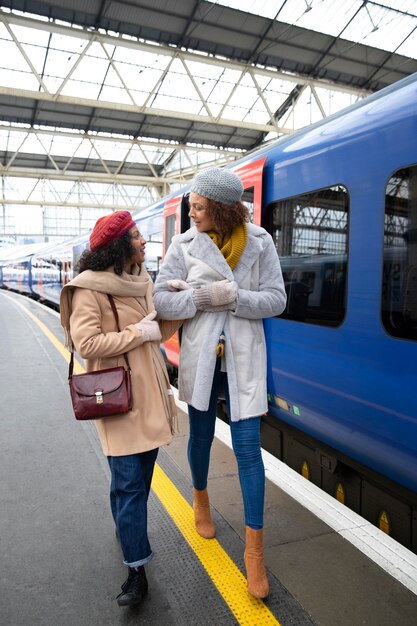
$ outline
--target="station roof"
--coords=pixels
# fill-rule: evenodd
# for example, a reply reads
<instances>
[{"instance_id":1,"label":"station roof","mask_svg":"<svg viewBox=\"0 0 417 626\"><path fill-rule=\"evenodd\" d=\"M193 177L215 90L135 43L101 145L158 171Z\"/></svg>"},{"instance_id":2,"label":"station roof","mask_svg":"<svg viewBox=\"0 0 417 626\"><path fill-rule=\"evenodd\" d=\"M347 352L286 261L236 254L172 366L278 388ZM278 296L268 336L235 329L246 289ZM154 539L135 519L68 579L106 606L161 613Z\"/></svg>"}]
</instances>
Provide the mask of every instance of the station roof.
<instances>
[{"instance_id":1,"label":"station roof","mask_svg":"<svg viewBox=\"0 0 417 626\"><path fill-rule=\"evenodd\" d=\"M331 0L244 0L224 2L219 1L179 0L5 0L0 6L91 29L116 33L185 49L196 50L216 56L295 73L306 77L330 80L340 84L375 91L417 71L415 30L417 26L417 13L415 0L346 0L342 3Z\"/></svg>"},{"instance_id":2,"label":"station roof","mask_svg":"<svg viewBox=\"0 0 417 626\"><path fill-rule=\"evenodd\" d=\"M307 81L321 81L342 88L373 92L417 71L417 12L414 0L390 0L380 1L346 0L342 3L331 0L247 0L216 2L184 0L6 0L1 6L21 15L30 14L58 24L68 24L85 32L112 35L112 39L104 39L110 54L110 44L117 44L117 38L124 38L124 43L139 41L149 46L124 51L137 66L136 90L141 90L155 101L144 108L140 98L132 98L139 105L134 111L107 105L99 108L90 105L79 88L77 103L61 98L30 98L28 93L0 93L0 111L3 119L17 122L129 135L248 149L260 143L268 133L260 128L241 125L232 111L222 110L233 83L241 78L238 67L263 68L269 71L253 85L245 72L239 92L249 100L240 106L240 122L253 121L260 96L254 97L255 88L273 91L275 96L267 102L278 123L288 108L288 100L294 101ZM38 44L44 47L43 64L35 67L41 77L46 74L53 58L71 52L62 40L64 31L45 31ZM113 86L113 97L119 81L109 79L110 59L102 59L99 53L96 58L97 74L91 95L102 103L101 93L107 89L106 100L111 101L110 87ZM185 58L196 82L190 98L196 106L188 106L183 93L175 93L175 83L167 90L162 72L171 73L172 83L176 77L181 91L181 75L186 72L179 61ZM146 89L150 71L161 81L156 90ZM198 66L195 53L199 53L202 67L212 58L221 62L207 65L206 76ZM171 109L176 95L177 115L162 116L160 109ZM193 52L193 57L174 57L173 50ZM219 124L218 115L236 120L236 124ZM201 98L194 98L195 89L210 109L202 111ZM80 54L88 42L85 38L77 43ZM162 44L163 50L155 50L155 43ZM234 72L230 60L238 64ZM33 44L33 39L27 39L26 46ZM202 112L209 119L200 119Z\"/></svg>"},{"instance_id":3,"label":"station roof","mask_svg":"<svg viewBox=\"0 0 417 626\"><path fill-rule=\"evenodd\" d=\"M288 133L353 102L366 95L417 71L417 12L414 0L255 0L49 0L7 0L1 3L0 22L1 59L0 118L5 124L22 125L21 135L17 127L0 129L7 142L0 141L2 164L7 164L13 154L13 176L21 170L99 174L147 180L165 177L169 184L169 172L185 171L188 158L190 169L219 155L209 150L247 151L272 138ZM22 58L16 63L9 60L11 47L16 45ZM203 146L208 150L204 157L197 156ZM44 150L34 149L34 143L43 146Z\"/></svg>"}]
</instances>

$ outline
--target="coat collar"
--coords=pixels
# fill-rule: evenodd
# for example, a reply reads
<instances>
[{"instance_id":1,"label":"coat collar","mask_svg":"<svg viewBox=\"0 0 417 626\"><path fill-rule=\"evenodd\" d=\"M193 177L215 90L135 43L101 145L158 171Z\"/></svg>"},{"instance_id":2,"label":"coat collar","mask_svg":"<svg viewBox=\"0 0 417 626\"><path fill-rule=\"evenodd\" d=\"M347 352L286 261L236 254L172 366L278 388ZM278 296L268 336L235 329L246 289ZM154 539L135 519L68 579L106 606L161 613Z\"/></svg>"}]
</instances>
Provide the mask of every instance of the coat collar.
<instances>
[{"instance_id":1,"label":"coat collar","mask_svg":"<svg viewBox=\"0 0 417 626\"><path fill-rule=\"evenodd\" d=\"M196 232L196 234L188 248L188 253L192 256L204 262L220 274L230 281L234 281L233 273L219 249L207 234Z\"/></svg>"},{"instance_id":2,"label":"coat collar","mask_svg":"<svg viewBox=\"0 0 417 626\"><path fill-rule=\"evenodd\" d=\"M195 231L195 234L188 249L188 253L194 257L204 262L227 279L233 281L234 279L237 283L247 275L251 268L258 258L262 247L261 243L257 237L248 232L248 239L244 250L234 271L233 272L219 249L207 234Z\"/></svg>"},{"instance_id":3,"label":"coat collar","mask_svg":"<svg viewBox=\"0 0 417 626\"><path fill-rule=\"evenodd\" d=\"M153 304L150 308L148 301L147 303L148 298L142 297L138 298L134 297L120 297L114 296L114 300L119 302L125 306L129 307L141 314L139 315L145 316L149 314L154 309Z\"/></svg>"},{"instance_id":4,"label":"coat collar","mask_svg":"<svg viewBox=\"0 0 417 626\"><path fill-rule=\"evenodd\" d=\"M262 247L262 245L258 238L252 235L248 231L248 237L246 245L237 265L233 273L234 279L238 284L249 272L254 264L258 260Z\"/></svg>"}]
</instances>

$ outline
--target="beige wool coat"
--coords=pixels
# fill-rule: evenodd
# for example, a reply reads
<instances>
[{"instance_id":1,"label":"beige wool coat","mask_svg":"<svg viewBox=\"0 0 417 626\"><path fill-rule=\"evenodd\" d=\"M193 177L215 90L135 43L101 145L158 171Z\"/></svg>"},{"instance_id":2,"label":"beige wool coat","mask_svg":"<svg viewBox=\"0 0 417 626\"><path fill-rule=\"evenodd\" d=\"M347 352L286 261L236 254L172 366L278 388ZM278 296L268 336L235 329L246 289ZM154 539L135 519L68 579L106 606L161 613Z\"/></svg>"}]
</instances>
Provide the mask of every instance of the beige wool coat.
<instances>
[{"instance_id":1,"label":"beige wool coat","mask_svg":"<svg viewBox=\"0 0 417 626\"><path fill-rule=\"evenodd\" d=\"M120 456L138 453L154 449L171 441L176 408L159 342L143 341L142 332L133 326L153 310L152 295L152 281L148 282L145 297L120 296L112 293L119 317L120 332L118 332L115 318L106 293L79 286L83 276L105 274L87 271L79 275L80 283L76 279L67 285L61 296L61 304L69 302L67 314L61 305L61 320L65 328L65 316L68 315L71 339L76 350L85 361L87 372L125 365L123 353L127 352L132 374L132 410L125 414L108 418L95 420L103 451L106 456ZM166 341L178 328L179 322L160 322L162 341ZM118 277L110 269L111 281L117 281ZM124 280L129 280L128 274L123 276ZM109 286L108 292L113 293Z\"/></svg>"}]
</instances>

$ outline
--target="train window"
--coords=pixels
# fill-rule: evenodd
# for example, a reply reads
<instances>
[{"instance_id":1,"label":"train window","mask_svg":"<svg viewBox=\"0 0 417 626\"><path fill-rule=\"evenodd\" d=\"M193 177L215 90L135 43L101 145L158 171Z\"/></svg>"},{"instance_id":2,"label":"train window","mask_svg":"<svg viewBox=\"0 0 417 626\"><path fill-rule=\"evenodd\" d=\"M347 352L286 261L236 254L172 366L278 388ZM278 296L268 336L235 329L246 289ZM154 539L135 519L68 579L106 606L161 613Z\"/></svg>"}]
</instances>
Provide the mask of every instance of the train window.
<instances>
[{"instance_id":1,"label":"train window","mask_svg":"<svg viewBox=\"0 0 417 626\"><path fill-rule=\"evenodd\" d=\"M275 203L268 208L268 215L271 221L270 230L275 242L281 263L287 295L287 307L281 317L323 326L339 326L344 319L346 307L348 230L349 202L347 190L342 186L339 185L286 199Z\"/></svg>"},{"instance_id":2,"label":"train window","mask_svg":"<svg viewBox=\"0 0 417 626\"><path fill-rule=\"evenodd\" d=\"M397 338L417 340L417 165L398 170L389 180L386 188L385 201L384 235L381 310L381 315L383 324L388 333Z\"/></svg>"},{"instance_id":3,"label":"train window","mask_svg":"<svg viewBox=\"0 0 417 626\"><path fill-rule=\"evenodd\" d=\"M73 250L73 261L74 275L75 277L78 273L78 264L82 254L83 253L86 248L87 250L88 242L86 241L81 243L74 245Z\"/></svg>"},{"instance_id":4,"label":"train window","mask_svg":"<svg viewBox=\"0 0 417 626\"><path fill-rule=\"evenodd\" d=\"M242 201L247 208L249 209L250 217L250 221L253 222L254 206L254 187L250 187L250 188L244 190L243 196L242 197Z\"/></svg>"},{"instance_id":5,"label":"train window","mask_svg":"<svg viewBox=\"0 0 417 626\"><path fill-rule=\"evenodd\" d=\"M189 216L190 205L189 204L189 192L183 195L181 200L180 213L181 219L180 228L180 232L182 233L188 230L191 226L191 219Z\"/></svg>"},{"instance_id":6,"label":"train window","mask_svg":"<svg viewBox=\"0 0 417 626\"><path fill-rule=\"evenodd\" d=\"M165 253L167 251L172 239L173 238L175 234L176 219L176 215L175 213L167 216L165 220Z\"/></svg>"}]
</instances>

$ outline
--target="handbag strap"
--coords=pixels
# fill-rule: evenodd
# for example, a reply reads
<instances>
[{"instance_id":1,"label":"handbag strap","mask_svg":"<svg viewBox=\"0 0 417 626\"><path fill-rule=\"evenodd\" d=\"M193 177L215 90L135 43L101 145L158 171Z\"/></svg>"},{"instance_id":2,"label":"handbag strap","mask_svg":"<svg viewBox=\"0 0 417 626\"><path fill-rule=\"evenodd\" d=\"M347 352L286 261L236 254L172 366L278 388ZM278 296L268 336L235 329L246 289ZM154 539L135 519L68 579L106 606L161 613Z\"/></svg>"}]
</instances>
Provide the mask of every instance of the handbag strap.
<instances>
[{"instance_id":1,"label":"handbag strap","mask_svg":"<svg viewBox=\"0 0 417 626\"><path fill-rule=\"evenodd\" d=\"M119 318L113 297L109 294L107 294L109 300L115 317L118 331L120 333ZM126 351L123 355L129 371L131 369L127 355Z\"/></svg>"},{"instance_id":2,"label":"handbag strap","mask_svg":"<svg viewBox=\"0 0 417 626\"><path fill-rule=\"evenodd\" d=\"M119 318L113 297L109 294L107 294L116 322L118 332L120 332ZM68 379L71 379L73 374L74 360L74 351L71 351L71 355L69 365L69 370ZM131 370L126 351L123 355L129 371Z\"/></svg>"}]
</instances>

